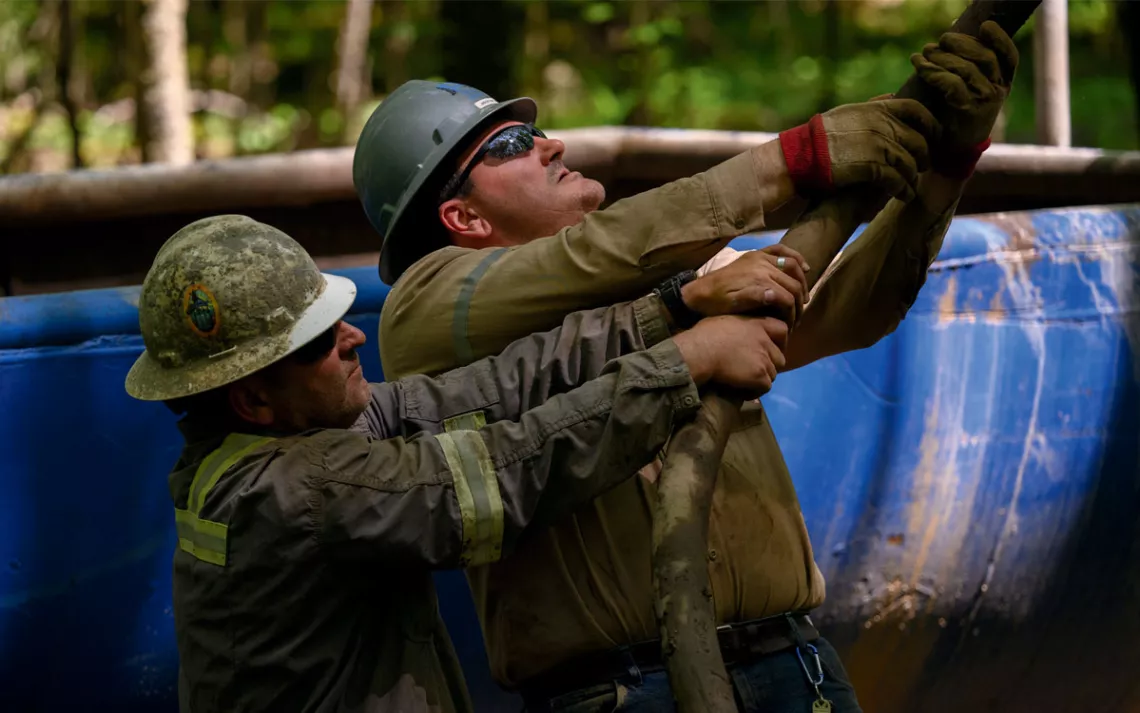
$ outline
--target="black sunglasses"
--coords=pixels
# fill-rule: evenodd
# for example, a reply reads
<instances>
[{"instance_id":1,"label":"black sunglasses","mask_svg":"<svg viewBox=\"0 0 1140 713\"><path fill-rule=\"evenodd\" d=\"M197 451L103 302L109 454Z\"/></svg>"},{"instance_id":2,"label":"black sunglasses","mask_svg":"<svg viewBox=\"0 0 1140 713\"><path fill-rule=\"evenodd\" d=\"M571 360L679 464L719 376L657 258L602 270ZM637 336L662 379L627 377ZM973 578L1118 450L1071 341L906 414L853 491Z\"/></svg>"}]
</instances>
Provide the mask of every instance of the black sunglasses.
<instances>
[{"instance_id":1,"label":"black sunglasses","mask_svg":"<svg viewBox=\"0 0 1140 713\"><path fill-rule=\"evenodd\" d=\"M541 130L530 124L509 126L492 135L473 156L464 170L450 179L441 191L439 203L452 199L466 181L474 167L487 156L498 159L508 159L525 153L534 148L534 137L547 138Z\"/></svg>"},{"instance_id":2,"label":"black sunglasses","mask_svg":"<svg viewBox=\"0 0 1140 713\"><path fill-rule=\"evenodd\" d=\"M292 353L289 357L295 362L302 365L313 364L327 356L336 345L338 322L331 327Z\"/></svg>"}]
</instances>

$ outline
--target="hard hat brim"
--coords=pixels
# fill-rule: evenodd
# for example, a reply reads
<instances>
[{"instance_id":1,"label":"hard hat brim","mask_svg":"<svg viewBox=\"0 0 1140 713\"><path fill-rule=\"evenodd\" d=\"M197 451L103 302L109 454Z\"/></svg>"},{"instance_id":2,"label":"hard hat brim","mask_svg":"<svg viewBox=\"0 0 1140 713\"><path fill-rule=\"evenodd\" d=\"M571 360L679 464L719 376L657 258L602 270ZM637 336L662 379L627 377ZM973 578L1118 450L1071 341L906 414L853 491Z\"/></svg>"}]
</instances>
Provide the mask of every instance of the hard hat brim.
<instances>
[{"instance_id":1,"label":"hard hat brim","mask_svg":"<svg viewBox=\"0 0 1140 713\"><path fill-rule=\"evenodd\" d=\"M330 328L347 313L355 300L357 289L352 281L343 277L322 273L325 283L323 291L302 313L288 332L260 338L217 355L213 358L173 368L165 368L145 350L139 357L126 376L125 387L129 395L142 401L163 401L195 395L229 384L267 367L294 352Z\"/></svg>"},{"instance_id":2,"label":"hard hat brim","mask_svg":"<svg viewBox=\"0 0 1140 713\"><path fill-rule=\"evenodd\" d=\"M486 111L475 114L460 127L453 142L430 155L404 192L397 206L382 243L379 264L379 273L382 281L391 287L410 264L402 264L407 261L394 254L396 246L401 244L398 239L401 230L410 226L414 221L401 220L414 202L426 207L427 195L421 195L421 190L428 181L438 178L438 170L445 161L457 159L459 155L467 146L467 141L472 135L495 121L510 120L533 123L537 117L537 104L530 97L520 97L491 105Z\"/></svg>"}]
</instances>

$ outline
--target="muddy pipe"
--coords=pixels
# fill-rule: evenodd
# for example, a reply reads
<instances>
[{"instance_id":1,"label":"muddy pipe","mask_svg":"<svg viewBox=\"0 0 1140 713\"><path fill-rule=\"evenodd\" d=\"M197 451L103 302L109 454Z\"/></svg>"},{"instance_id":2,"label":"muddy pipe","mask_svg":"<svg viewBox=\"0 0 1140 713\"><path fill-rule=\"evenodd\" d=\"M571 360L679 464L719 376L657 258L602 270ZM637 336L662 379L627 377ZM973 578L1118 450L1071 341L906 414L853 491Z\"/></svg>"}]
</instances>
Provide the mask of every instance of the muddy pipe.
<instances>
[{"instance_id":1,"label":"muddy pipe","mask_svg":"<svg viewBox=\"0 0 1140 713\"><path fill-rule=\"evenodd\" d=\"M715 612L706 558L709 518L716 479L727 438L739 417L741 398L711 390L702 397L702 407L696 418L673 433L659 479L653 526L655 610L661 635L662 655L679 713L728 713L737 710L730 681L718 646ZM800 252L810 265L829 266L861 221L884 207L886 201L853 191L808 205L780 242ZM977 36L983 21L994 20L1012 37L1033 13L1041 0L973 0L952 26L952 31ZM916 99L931 107L926 88L913 73L895 96ZM812 288L825 270L817 269L807 278Z\"/></svg>"}]
</instances>

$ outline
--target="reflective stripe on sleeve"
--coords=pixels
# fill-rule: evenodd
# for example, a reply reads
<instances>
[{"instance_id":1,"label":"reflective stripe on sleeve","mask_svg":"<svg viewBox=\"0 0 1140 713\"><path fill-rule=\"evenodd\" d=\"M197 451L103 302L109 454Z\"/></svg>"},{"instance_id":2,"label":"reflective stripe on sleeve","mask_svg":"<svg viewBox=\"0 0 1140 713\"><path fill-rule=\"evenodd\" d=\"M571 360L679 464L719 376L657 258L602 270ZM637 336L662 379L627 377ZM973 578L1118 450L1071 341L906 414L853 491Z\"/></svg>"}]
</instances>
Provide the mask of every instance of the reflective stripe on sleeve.
<instances>
[{"instance_id":1,"label":"reflective stripe on sleeve","mask_svg":"<svg viewBox=\"0 0 1140 713\"><path fill-rule=\"evenodd\" d=\"M501 557L504 525L504 509L496 473L484 441L476 430L456 430L434 436L441 445L450 468L461 513L462 529L462 546L461 561L464 566L479 565L497 561Z\"/></svg>"}]
</instances>

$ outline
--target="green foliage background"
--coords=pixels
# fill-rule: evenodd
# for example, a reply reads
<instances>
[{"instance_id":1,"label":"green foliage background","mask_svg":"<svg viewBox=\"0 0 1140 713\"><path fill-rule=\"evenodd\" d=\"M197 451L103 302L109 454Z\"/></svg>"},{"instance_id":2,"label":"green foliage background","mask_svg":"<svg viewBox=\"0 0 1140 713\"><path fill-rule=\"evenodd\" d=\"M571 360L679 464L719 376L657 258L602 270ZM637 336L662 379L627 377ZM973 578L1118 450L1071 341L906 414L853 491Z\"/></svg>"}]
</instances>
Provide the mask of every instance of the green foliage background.
<instances>
[{"instance_id":1,"label":"green foliage background","mask_svg":"<svg viewBox=\"0 0 1140 713\"><path fill-rule=\"evenodd\" d=\"M209 158L351 144L363 119L388 91L412 76L467 81L495 93L528 94L541 100L540 124L552 128L613 124L770 131L788 127L833 104L861 100L897 89L910 72L908 56L945 29L965 5L965 0L626 0L618 3L593 0L491 0L480 2L376 0L372 13L368 76L373 99L347 112L336 106L332 80L337 64L337 41L346 5L336 0L191 0L187 19L189 68L196 106L194 121L198 156ZM62 170L71 167L71 132L55 71L59 59L58 0L0 0L0 166L10 172ZM128 164L140 160L134 132L134 82L124 55L123 0L87 0L71 5L77 18L70 97L76 106L81 156L86 167ZM1128 74L1128 55L1115 1L1072 0L1069 4L1073 145L1117 149L1138 149L1136 97ZM1006 113L1004 141L1034 142L1032 23L1016 37L1023 61Z\"/></svg>"}]
</instances>

